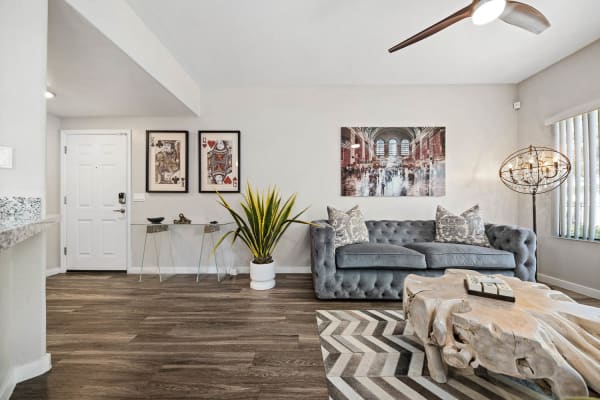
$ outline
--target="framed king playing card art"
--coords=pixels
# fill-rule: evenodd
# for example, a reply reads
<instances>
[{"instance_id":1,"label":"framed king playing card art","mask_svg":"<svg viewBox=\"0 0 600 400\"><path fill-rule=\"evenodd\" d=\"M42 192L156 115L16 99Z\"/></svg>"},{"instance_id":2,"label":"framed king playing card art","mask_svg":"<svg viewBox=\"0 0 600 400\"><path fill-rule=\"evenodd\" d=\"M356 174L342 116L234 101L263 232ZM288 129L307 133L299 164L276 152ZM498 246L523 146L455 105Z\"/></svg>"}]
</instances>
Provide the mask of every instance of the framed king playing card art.
<instances>
[{"instance_id":1,"label":"framed king playing card art","mask_svg":"<svg viewBox=\"0 0 600 400\"><path fill-rule=\"evenodd\" d=\"M155 193L188 193L188 131L170 131L148 130L146 133L146 192Z\"/></svg>"},{"instance_id":2,"label":"framed king playing card art","mask_svg":"<svg viewBox=\"0 0 600 400\"><path fill-rule=\"evenodd\" d=\"M221 193L230 192L240 193L240 131L199 131L199 191L202 193L212 193L217 192Z\"/></svg>"}]
</instances>

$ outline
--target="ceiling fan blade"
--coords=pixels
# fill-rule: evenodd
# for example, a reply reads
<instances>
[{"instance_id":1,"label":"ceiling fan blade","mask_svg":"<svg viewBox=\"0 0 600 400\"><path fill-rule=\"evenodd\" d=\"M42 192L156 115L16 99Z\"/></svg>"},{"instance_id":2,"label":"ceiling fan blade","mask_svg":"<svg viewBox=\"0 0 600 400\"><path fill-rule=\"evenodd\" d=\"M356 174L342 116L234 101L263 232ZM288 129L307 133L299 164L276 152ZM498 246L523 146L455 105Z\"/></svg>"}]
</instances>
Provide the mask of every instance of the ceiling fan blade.
<instances>
[{"instance_id":1,"label":"ceiling fan blade","mask_svg":"<svg viewBox=\"0 0 600 400\"><path fill-rule=\"evenodd\" d=\"M466 18L470 17L473 13L475 3L472 3L441 21L429 27L415 35L392 47L388 51L391 53L413 44L422 40L454 24Z\"/></svg>"},{"instance_id":2,"label":"ceiling fan blade","mask_svg":"<svg viewBox=\"0 0 600 400\"><path fill-rule=\"evenodd\" d=\"M509 0L503 13L499 18L506 23L519 27L535 34L539 34L551 26L550 22L546 18L543 14L533 7L523 3Z\"/></svg>"}]
</instances>

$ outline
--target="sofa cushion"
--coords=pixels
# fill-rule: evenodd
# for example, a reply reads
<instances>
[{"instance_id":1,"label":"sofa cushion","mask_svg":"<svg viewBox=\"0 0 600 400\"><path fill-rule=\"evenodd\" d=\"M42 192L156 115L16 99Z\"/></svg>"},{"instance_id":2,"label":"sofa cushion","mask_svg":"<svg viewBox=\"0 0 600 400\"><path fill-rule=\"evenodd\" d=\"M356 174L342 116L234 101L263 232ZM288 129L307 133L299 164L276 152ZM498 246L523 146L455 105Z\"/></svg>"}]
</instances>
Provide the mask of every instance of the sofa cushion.
<instances>
[{"instance_id":1,"label":"sofa cushion","mask_svg":"<svg viewBox=\"0 0 600 400\"><path fill-rule=\"evenodd\" d=\"M491 248L471 245L447 243L427 242L429 243L416 243L406 244L405 247L419 252L425 255L428 269L441 269L448 268L465 267L477 269L515 269L515 261L513 253L507 251Z\"/></svg>"},{"instance_id":2,"label":"sofa cushion","mask_svg":"<svg viewBox=\"0 0 600 400\"><path fill-rule=\"evenodd\" d=\"M411 220L405 221L383 220L367 220L366 223L369 233L369 241L372 243L382 243L398 245L403 245L407 243L422 242L429 242L435 240L435 221L431 220L427 221Z\"/></svg>"},{"instance_id":3,"label":"sofa cushion","mask_svg":"<svg viewBox=\"0 0 600 400\"><path fill-rule=\"evenodd\" d=\"M343 246L336 249L336 266L341 269L362 268L385 269L426 269L425 256L418 252L402 246L379 243L360 243Z\"/></svg>"},{"instance_id":4,"label":"sofa cushion","mask_svg":"<svg viewBox=\"0 0 600 400\"><path fill-rule=\"evenodd\" d=\"M485 232L485 226L482 218L480 215L479 205L476 205L459 215L454 215L443 207L438 205L436 213L436 241L444 243L453 243L491 247Z\"/></svg>"},{"instance_id":5,"label":"sofa cushion","mask_svg":"<svg viewBox=\"0 0 600 400\"><path fill-rule=\"evenodd\" d=\"M329 224L331 224L334 229L336 234L334 244L335 248L337 248L348 244L369 242L369 233L362 213L357 204L356 206L347 211L338 210L330 206L327 207L329 218Z\"/></svg>"}]
</instances>

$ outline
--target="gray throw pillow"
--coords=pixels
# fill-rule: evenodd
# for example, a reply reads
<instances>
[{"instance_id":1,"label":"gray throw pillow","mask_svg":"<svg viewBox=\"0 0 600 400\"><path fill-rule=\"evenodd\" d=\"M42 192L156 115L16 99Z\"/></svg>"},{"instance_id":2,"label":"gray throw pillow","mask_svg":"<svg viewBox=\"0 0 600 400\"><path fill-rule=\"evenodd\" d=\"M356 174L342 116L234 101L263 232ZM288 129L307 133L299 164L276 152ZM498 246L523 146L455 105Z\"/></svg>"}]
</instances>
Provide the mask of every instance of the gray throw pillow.
<instances>
[{"instance_id":1,"label":"gray throw pillow","mask_svg":"<svg viewBox=\"0 0 600 400\"><path fill-rule=\"evenodd\" d=\"M334 244L335 248L349 244L356 243L362 243L369 242L369 234L362 213L357 205L348 211L347 212L339 210L329 206L327 208L329 219L329 224L333 226L336 234Z\"/></svg>"},{"instance_id":2,"label":"gray throw pillow","mask_svg":"<svg viewBox=\"0 0 600 400\"><path fill-rule=\"evenodd\" d=\"M438 205L436 215L436 237L435 241L439 242L450 243L468 244L487 247L491 247L485 231L485 224L479 212L479 206L476 205L459 215L454 215L444 208Z\"/></svg>"}]
</instances>

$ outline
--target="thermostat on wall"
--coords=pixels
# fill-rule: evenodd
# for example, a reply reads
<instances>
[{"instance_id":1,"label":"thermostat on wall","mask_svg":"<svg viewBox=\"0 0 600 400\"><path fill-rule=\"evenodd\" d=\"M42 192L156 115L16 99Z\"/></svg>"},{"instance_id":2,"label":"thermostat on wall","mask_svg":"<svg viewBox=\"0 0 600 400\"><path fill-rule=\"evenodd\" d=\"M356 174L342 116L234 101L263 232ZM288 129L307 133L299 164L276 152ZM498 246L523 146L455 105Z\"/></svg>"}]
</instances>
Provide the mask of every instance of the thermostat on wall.
<instances>
[{"instance_id":1,"label":"thermostat on wall","mask_svg":"<svg viewBox=\"0 0 600 400\"><path fill-rule=\"evenodd\" d=\"M13 149L12 147L0 146L0 168L13 168Z\"/></svg>"}]
</instances>

